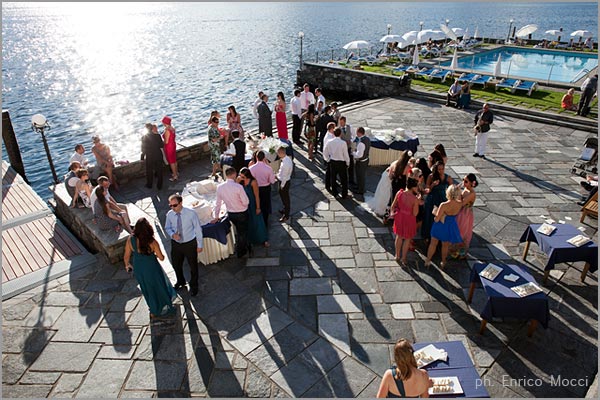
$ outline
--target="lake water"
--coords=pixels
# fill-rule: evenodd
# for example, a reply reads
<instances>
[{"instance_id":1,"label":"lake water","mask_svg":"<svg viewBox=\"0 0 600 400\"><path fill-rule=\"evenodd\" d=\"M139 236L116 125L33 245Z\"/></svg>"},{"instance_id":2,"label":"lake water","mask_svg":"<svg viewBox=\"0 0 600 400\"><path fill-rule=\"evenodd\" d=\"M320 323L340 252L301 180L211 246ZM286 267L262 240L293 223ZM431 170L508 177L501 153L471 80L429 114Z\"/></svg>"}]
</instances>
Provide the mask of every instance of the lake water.
<instances>
[{"instance_id":1,"label":"lake water","mask_svg":"<svg viewBox=\"0 0 600 400\"><path fill-rule=\"evenodd\" d=\"M258 90L265 90L273 99L277 91L283 91L289 101L299 61L299 32L304 31L304 58L311 62L319 50L322 56L352 40L367 40L377 46L379 38L387 33L387 23L392 25L391 32L399 34L418 29L422 20L424 29L437 29L447 18L451 27L468 28L472 34L477 27L480 36L506 38L511 17L517 27L532 23L541 26L532 38L541 38L545 30L563 28L566 33L580 28L598 34L598 3L407 3L298 3L30 3L2 3L2 92L3 108L9 110L24 158L26 173L35 190L44 197L50 196L46 188L51 182L51 175L39 135L31 131L31 115L44 113L52 128L46 134L58 172L66 171L69 157L76 142L91 148L91 135L100 135L111 148L116 159L136 160L139 156L139 139L145 122L158 121L166 114L172 116L180 144L199 142L206 135L206 122L212 109L220 110L224 118L227 106L234 104L242 116L242 124L250 128L257 126L251 115L251 106Z\"/></svg>"}]
</instances>

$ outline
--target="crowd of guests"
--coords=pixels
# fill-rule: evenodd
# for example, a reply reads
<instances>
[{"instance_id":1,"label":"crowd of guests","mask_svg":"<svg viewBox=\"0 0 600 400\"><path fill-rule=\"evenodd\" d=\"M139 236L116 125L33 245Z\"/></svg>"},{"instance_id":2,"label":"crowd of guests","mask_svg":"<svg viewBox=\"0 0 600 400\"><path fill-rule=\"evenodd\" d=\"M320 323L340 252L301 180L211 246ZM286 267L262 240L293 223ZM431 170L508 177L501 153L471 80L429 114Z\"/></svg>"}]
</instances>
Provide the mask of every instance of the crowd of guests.
<instances>
[{"instance_id":1,"label":"crowd of guests","mask_svg":"<svg viewBox=\"0 0 600 400\"><path fill-rule=\"evenodd\" d=\"M473 173L464 176L461 183L455 184L446 171L448 159L444 146L438 143L427 158L415 159L409 151L403 151L399 159L395 161L383 172L374 197L367 202L371 209L384 217L384 222L393 221L393 229L395 236L395 259L403 265L407 265L409 251L414 248L414 240L419 231L421 238L429 242L425 265L428 267L441 242L441 256L440 267L444 268L449 254L456 258L465 259L471 241L473 229L473 213L472 208L476 198L475 189L478 180Z\"/></svg>"}]
</instances>

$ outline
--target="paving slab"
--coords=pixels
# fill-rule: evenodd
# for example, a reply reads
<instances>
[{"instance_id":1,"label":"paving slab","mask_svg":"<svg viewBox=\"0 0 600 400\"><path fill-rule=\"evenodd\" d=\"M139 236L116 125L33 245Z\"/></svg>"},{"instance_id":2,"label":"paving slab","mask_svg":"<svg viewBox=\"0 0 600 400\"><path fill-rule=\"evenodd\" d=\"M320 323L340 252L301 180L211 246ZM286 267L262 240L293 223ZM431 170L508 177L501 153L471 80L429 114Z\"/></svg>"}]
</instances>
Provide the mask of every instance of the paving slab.
<instances>
[{"instance_id":1,"label":"paving slab","mask_svg":"<svg viewBox=\"0 0 600 400\"><path fill-rule=\"evenodd\" d=\"M293 322L291 318L277 307L271 307L256 318L246 323L239 328L227 335L227 339L234 348L244 355L246 355Z\"/></svg>"},{"instance_id":2,"label":"paving slab","mask_svg":"<svg viewBox=\"0 0 600 400\"><path fill-rule=\"evenodd\" d=\"M94 398L105 397L118 397L129 370L133 362L132 360L104 360L98 359L93 363L89 372L79 390L77 396L83 398L90 397Z\"/></svg>"},{"instance_id":3,"label":"paving slab","mask_svg":"<svg viewBox=\"0 0 600 400\"><path fill-rule=\"evenodd\" d=\"M319 313L353 313L362 312L360 297L358 294L352 294L348 295L342 294L340 295L331 295L317 296L317 305Z\"/></svg>"},{"instance_id":4,"label":"paving slab","mask_svg":"<svg viewBox=\"0 0 600 400\"><path fill-rule=\"evenodd\" d=\"M347 319L345 314L322 314L318 316L319 334L330 342L338 347L347 354L351 355L350 344L350 339Z\"/></svg>"},{"instance_id":5,"label":"paving slab","mask_svg":"<svg viewBox=\"0 0 600 400\"><path fill-rule=\"evenodd\" d=\"M51 342L46 347L31 367L31 371L53 371L76 372L84 372L88 370L99 350L101 346L97 344L77 343L57 343ZM58 364L56 360L61 360Z\"/></svg>"},{"instance_id":6,"label":"paving slab","mask_svg":"<svg viewBox=\"0 0 600 400\"><path fill-rule=\"evenodd\" d=\"M376 375L371 371L360 363L351 358L347 357L304 394L303 397L312 398L332 397L345 398L355 397L367 387L371 381L375 379Z\"/></svg>"},{"instance_id":7,"label":"paving slab","mask_svg":"<svg viewBox=\"0 0 600 400\"><path fill-rule=\"evenodd\" d=\"M300 278L290 281L290 296L317 295L321 295L332 294L333 290L331 286L331 280L328 278Z\"/></svg>"}]
</instances>

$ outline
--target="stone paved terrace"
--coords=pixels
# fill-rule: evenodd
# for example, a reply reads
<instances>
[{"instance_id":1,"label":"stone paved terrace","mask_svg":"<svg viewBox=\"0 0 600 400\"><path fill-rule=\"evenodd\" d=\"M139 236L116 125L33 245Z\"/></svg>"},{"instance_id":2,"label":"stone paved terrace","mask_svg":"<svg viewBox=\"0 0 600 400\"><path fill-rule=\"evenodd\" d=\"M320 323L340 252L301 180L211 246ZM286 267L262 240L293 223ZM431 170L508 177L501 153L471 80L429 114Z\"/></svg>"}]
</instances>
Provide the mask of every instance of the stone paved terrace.
<instances>
[{"instance_id":1,"label":"stone paved terrace","mask_svg":"<svg viewBox=\"0 0 600 400\"><path fill-rule=\"evenodd\" d=\"M181 292L178 316L172 323L149 323L147 308L134 280L122 268L98 257L98 263L3 302L3 397L157 397L220 396L285 397L373 397L390 360L393 343L401 336L417 341L460 340L465 344L492 397L584 397L597 374L598 352L597 273L589 275L583 284L578 280L583 263L559 264L544 289L549 296L551 319L548 330L540 327L528 338L526 321L492 321L483 336L478 334L483 292L477 288L472 306L466 304L470 267L475 260L520 260L519 237L529 223L542 221L541 215L585 227L585 233L597 239L597 220L591 219L579 225L580 207L575 204L581 195L578 181L569 175L570 166L580 153L586 133L497 115L490 135L488 159L473 158L472 113L414 101L385 99L366 102L346 114L351 125L375 128L407 127L418 133L422 144L418 156L430 152L437 141L445 144L449 157L447 172L455 179L472 170L481 179L475 211L475 233L468 262L450 262L445 271L423 267L424 244L417 240L417 252L410 255L410 268L402 268L394 261L392 232L355 200L335 200L324 190L321 162L309 163L303 149L296 152L292 191L293 216L290 224L270 223L271 247L257 249L252 259L233 258L201 269L200 295L193 298ZM135 203L164 222L168 196L189 181L203 179L210 170L206 162L182 170L182 180L157 194L145 189L141 180L120 192L121 200ZM540 282L546 258L534 243L527 264ZM504 378L541 378L540 386L502 385ZM560 376L585 380L578 386L551 386L550 378ZM368 187L373 192L384 167L369 169ZM275 211L280 200L275 194Z\"/></svg>"}]
</instances>

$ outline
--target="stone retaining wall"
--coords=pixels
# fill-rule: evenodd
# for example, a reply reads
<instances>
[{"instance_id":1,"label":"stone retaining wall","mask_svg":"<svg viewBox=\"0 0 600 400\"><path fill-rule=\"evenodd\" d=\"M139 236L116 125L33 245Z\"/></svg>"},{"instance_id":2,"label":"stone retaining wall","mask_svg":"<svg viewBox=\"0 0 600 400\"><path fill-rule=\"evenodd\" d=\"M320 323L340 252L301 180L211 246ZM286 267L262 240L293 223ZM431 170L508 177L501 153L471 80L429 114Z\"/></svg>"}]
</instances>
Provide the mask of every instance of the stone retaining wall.
<instances>
[{"instance_id":1,"label":"stone retaining wall","mask_svg":"<svg viewBox=\"0 0 600 400\"><path fill-rule=\"evenodd\" d=\"M410 79L382 74L363 71L346 68L335 65L327 65L304 62L302 69L297 71L297 83L299 87L308 82L313 90L316 87L323 87L326 95L332 95L355 99L370 99L382 97L395 97L400 96L408 92L410 88Z\"/></svg>"}]
</instances>

